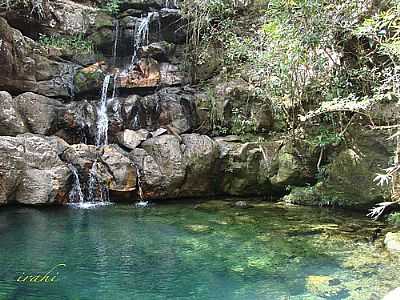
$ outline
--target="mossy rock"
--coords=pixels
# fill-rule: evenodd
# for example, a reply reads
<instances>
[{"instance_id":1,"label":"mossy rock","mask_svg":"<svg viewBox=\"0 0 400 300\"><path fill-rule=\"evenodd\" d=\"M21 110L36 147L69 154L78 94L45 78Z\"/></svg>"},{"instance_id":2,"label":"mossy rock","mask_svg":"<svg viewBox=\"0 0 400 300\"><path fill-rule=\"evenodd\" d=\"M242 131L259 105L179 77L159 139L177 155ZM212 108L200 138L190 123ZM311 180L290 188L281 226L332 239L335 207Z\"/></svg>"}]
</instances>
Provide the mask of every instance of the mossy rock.
<instances>
[{"instance_id":1,"label":"mossy rock","mask_svg":"<svg viewBox=\"0 0 400 300\"><path fill-rule=\"evenodd\" d=\"M101 67L101 64L98 63L91 66L82 69L77 72L74 77L74 86L76 94L87 93L99 90L102 85L103 81L104 81L105 75Z\"/></svg>"}]
</instances>

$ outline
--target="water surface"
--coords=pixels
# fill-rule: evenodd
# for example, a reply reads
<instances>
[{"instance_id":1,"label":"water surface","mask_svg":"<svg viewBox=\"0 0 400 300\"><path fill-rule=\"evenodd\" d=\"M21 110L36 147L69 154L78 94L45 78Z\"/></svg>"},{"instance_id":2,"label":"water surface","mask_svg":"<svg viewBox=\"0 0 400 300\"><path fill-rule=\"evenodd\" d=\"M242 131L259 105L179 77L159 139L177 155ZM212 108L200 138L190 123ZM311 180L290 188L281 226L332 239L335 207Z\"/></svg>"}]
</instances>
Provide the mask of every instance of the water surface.
<instances>
[{"instance_id":1,"label":"water surface","mask_svg":"<svg viewBox=\"0 0 400 300\"><path fill-rule=\"evenodd\" d=\"M381 225L373 222L361 215L349 214L333 210L282 206L257 202L255 207L246 209L231 207L228 202L214 201L198 206L193 202L158 204L150 208L136 208L132 205L115 205L92 209L60 208L37 209L22 207L0 209L0 299L135 299L146 300L169 299L358 299L380 299L387 291L400 285L399 273L399 260L385 253L380 239L372 244L369 240L374 231ZM56 282L16 282L20 275L44 274L58 264L66 264L51 272L56 276Z\"/></svg>"}]
</instances>

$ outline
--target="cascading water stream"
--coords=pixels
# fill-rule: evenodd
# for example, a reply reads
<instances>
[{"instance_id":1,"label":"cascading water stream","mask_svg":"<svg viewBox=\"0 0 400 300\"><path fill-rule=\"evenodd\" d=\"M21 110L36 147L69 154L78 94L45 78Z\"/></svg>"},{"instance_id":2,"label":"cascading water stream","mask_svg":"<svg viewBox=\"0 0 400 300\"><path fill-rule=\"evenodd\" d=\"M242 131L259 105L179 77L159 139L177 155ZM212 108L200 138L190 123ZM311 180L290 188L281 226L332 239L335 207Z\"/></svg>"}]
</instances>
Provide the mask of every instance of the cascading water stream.
<instances>
[{"instance_id":1,"label":"cascading water stream","mask_svg":"<svg viewBox=\"0 0 400 300\"><path fill-rule=\"evenodd\" d=\"M120 27L119 20L117 19L115 20L114 21L114 42L112 54L112 62L114 66L117 64L116 58L117 60L118 47L119 35Z\"/></svg>"},{"instance_id":2,"label":"cascading water stream","mask_svg":"<svg viewBox=\"0 0 400 300\"><path fill-rule=\"evenodd\" d=\"M68 164L68 166L71 171L73 175L74 180L73 182L73 186L69 194L70 199L72 199L72 202L81 204L84 203L84 196L81 187L79 176L77 169L72 164Z\"/></svg>"},{"instance_id":3,"label":"cascading water stream","mask_svg":"<svg viewBox=\"0 0 400 300\"><path fill-rule=\"evenodd\" d=\"M104 81L103 80L102 92L100 102L100 104L97 110L97 121L96 142L96 146L99 147L107 145L108 141L108 125L107 104L107 100L108 88L110 83L111 75L106 75Z\"/></svg>"},{"instance_id":4,"label":"cascading water stream","mask_svg":"<svg viewBox=\"0 0 400 300\"><path fill-rule=\"evenodd\" d=\"M178 1L176 0L165 0L165 2L164 7L167 8L177 8L178 6Z\"/></svg>"},{"instance_id":5,"label":"cascading water stream","mask_svg":"<svg viewBox=\"0 0 400 300\"><path fill-rule=\"evenodd\" d=\"M158 12L149 12L147 16L146 17L142 17L140 21L135 25L135 29L133 43L133 53L130 68L128 69L132 69L137 62L138 54L138 52L140 48L149 44L150 25L154 18L155 18L159 19L159 15Z\"/></svg>"}]
</instances>

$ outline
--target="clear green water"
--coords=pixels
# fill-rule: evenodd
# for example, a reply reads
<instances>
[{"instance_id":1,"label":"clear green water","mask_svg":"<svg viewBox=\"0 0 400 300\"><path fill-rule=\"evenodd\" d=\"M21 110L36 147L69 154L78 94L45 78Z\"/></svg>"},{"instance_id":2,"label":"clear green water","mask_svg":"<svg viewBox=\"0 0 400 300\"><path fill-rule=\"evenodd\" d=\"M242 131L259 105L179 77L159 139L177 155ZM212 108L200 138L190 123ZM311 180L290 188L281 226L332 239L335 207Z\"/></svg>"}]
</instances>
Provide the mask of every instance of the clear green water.
<instances>
[{"instance_id":1,"label":"clear green water","mask_svg":"<svg viewBox=\"0 0 400 300\"><path fill-rule=\"evenodd\" d=\"M139 209L129 205L116 205L87 210L68 208L44 209L22 208L9 208L0 210L0 299L141 299L316 299L380 299L387 291L400 285L399 260L390 256L384 251L381 239L372 244L366 240L379 225L360 215L348 215L335 211L293 207L287 208L269 204L257 204L255 208L243 209L230 207L228 203L214 201L196 209L194 203L176 203L160 204L148 209ZM58 277L52 283L16 282L17 276L44 273L59 263L67 265L52 272Z\"/></svg>"}]
</instances>

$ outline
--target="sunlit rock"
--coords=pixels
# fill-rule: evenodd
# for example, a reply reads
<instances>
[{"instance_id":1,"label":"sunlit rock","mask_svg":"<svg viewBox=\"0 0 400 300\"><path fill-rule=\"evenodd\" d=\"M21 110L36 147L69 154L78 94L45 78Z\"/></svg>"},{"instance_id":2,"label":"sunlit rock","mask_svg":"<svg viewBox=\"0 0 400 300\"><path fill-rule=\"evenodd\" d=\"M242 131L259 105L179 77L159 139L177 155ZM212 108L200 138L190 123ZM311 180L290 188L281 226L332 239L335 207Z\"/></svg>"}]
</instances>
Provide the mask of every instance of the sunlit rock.
<instances>
[{"instance_id":1,"label":"sunlit rock","mask_svg":"<svg viewBox=\"0 0 400 300\"><path fill-rule=\"evenodd\" d=\"M390 232L386 234L384 241L387 250L393 253L400 253L400 232L394 233Z\"/></svg>"}]
</instances>

